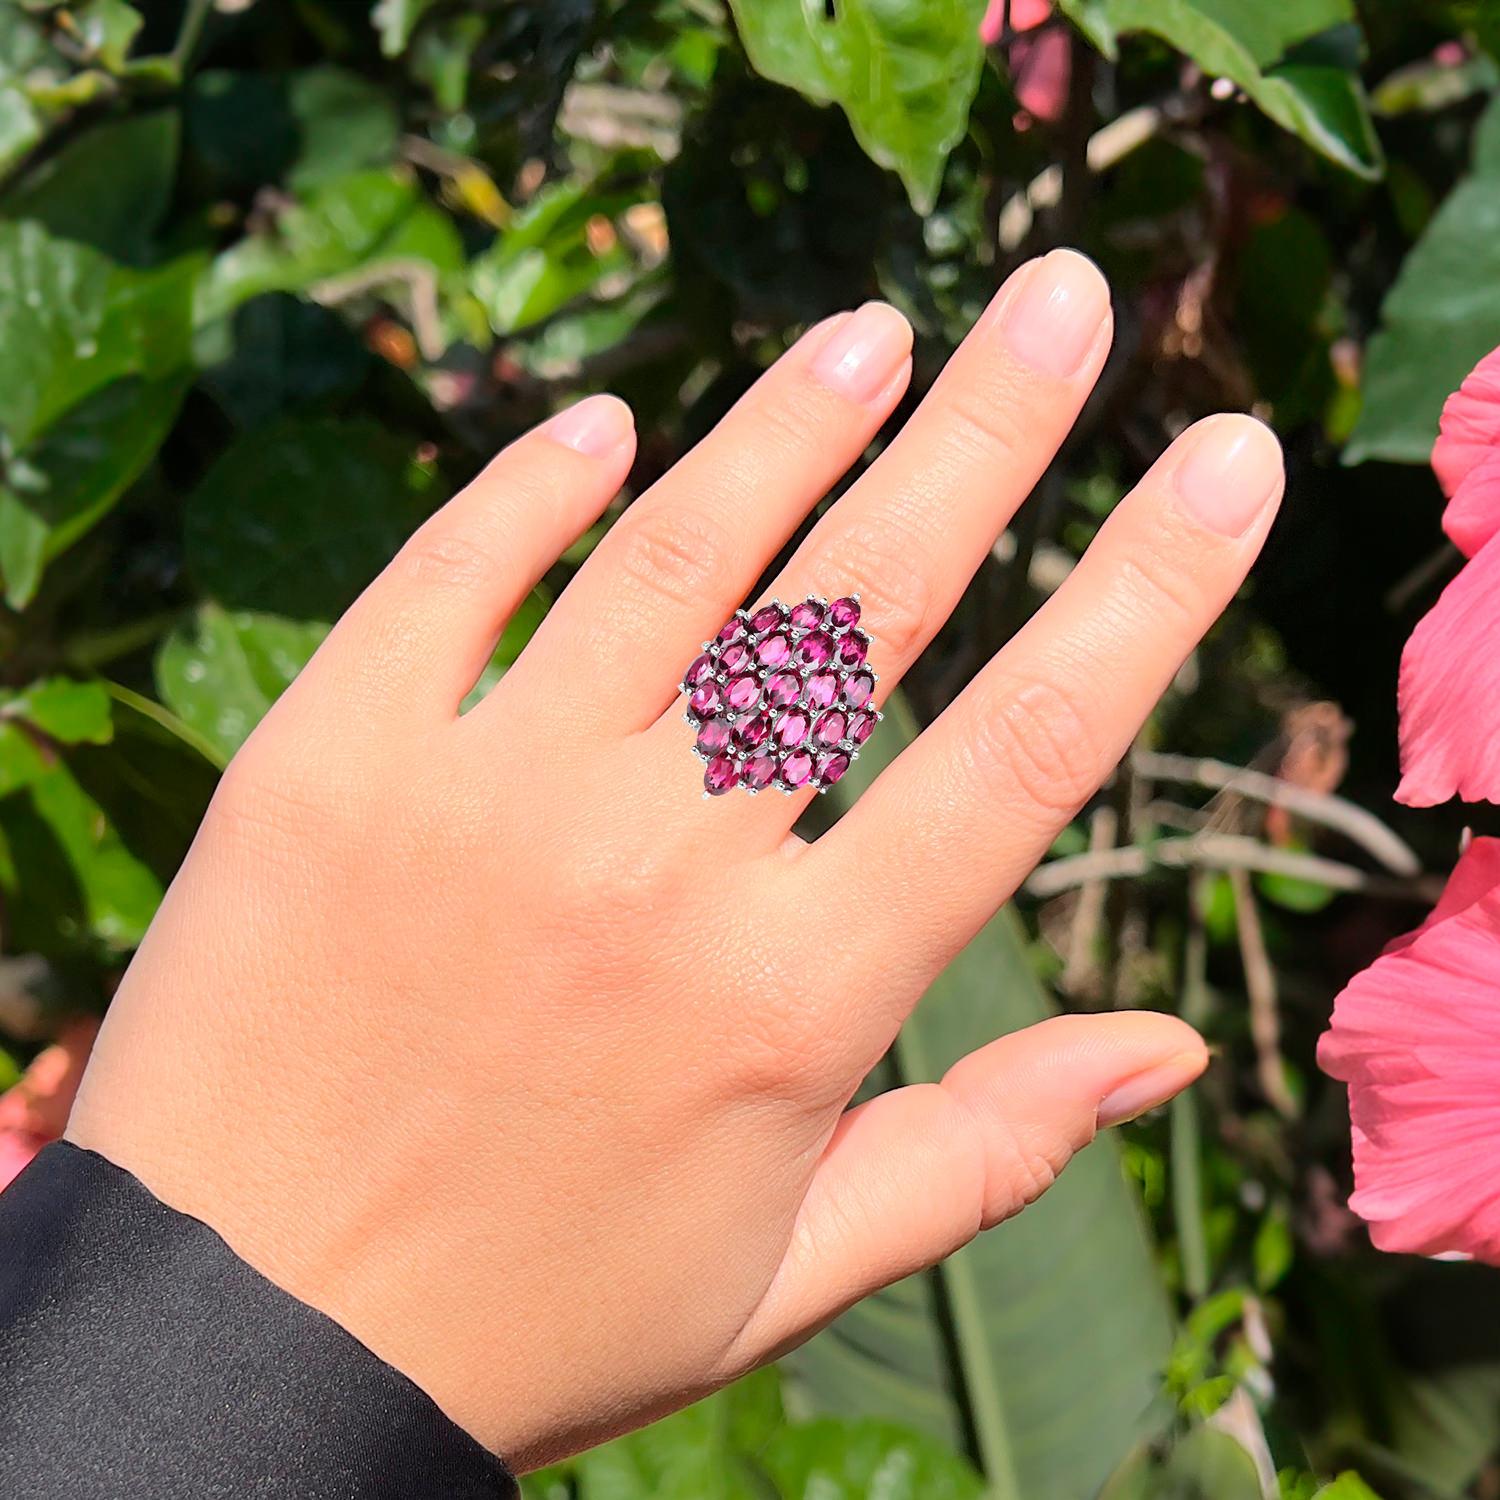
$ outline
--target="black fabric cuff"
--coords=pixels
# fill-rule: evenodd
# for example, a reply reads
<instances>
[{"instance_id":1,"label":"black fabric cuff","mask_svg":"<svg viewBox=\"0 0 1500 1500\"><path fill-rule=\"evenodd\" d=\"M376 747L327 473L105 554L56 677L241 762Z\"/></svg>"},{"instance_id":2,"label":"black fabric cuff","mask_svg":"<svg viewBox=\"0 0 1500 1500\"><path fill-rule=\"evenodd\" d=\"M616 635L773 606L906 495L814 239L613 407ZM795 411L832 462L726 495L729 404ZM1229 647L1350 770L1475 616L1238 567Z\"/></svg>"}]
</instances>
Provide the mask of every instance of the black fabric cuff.
<instances>
[{"instance_id":1,"label":"black fabric cuff","mask_svg":"<svg viewBox=\"0 0 1500 1500\"><path fill-rule=\"evenodd\" d=\"M519 1490L505 1466L448 1419L425 1393L325 1315L288 1295L242 1261L210 1227L163 1205L134 1177L91 1152L60 1142L50 1146L0 1195L0 1493L49 1500L367 1500L367 1496L406 1500L511 1500Z\"/></svg>"}]
</instances>

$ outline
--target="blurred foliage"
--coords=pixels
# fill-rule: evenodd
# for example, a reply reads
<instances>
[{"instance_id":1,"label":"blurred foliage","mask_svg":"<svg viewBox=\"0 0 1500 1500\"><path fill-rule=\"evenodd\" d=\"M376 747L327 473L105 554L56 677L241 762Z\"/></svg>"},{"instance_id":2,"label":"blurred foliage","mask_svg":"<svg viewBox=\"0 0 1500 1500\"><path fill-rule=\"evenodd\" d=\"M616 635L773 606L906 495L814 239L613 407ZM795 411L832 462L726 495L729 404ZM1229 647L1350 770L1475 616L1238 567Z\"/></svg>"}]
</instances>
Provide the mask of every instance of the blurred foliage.
<instances>
[{"instance_id":1,"label":"blurred foliage","mask_svg":"<svg viewBox=\"0 0 1500 1500\"><path fill-rule=\"evenodd\" d=\"M1006 6L996 46L979 42L982 0L78 0L0 0L0 1081L69 1013L103 1006L199 821L219 770L402 537L517 432L588 390L614 388L636 407L643 443L627 492L521 610L476 691L494 684L605 527L812 321L870 295L899 304L918 330L911 408L1008 270L1059 242L1083 246L1114 281L1119 344L1078 430L906 686L906 701L860 770L936 714L1064 576L1111 508L1176 431L1217 407L1250 408L1278 427L1290 458L1290 497L1254 581L1171 688L1125 769L1057 843L1050 879L989 927L938 983L869 1087L936 1075L953 1056L1052 1007L1176 1009L1208 1033L1220 1059L1194 1094L1086 1152L1043 1203L943 1266L861 1306L776 1370L527 1483L533 1497L919 1497L1415 1500L1500 1494L1500 1285L1489 1270L1375 1257L1348 1211L1344 1097L1313 1070L1312 1047L1339 983L1421 912L1417 867L1447 868L1465 816L1392 810L1394 665L1402 640L1452 568L1425 459L1444 394L1500 335L1500 20L1490 0L1067 0ZM1415 856L1223 790L1169 757L1252 767L1387 818ZM1013 77L1038 22L1065 45L1051 107L1031 114ZM1090 851L1124 879L1072 877ZM1223 867L1222 848L1251 852L1253 872ZM1311 855L1353 873L1335 887ZM1189 873L1168 854L1209 849Z\"/></svg>"}]
</instances>

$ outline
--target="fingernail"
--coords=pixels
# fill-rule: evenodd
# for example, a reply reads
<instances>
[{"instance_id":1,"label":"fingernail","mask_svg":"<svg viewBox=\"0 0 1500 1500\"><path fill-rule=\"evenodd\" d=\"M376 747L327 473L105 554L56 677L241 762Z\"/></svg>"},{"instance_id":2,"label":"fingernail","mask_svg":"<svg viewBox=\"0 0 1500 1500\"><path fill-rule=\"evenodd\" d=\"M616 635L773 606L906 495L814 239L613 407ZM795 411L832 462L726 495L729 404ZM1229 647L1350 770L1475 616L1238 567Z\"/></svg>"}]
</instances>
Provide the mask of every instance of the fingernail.
<instances>
[{"instance_id":1,"label":"fingernail","mask_svg":"<svg viewBox=\"0 0 1500 1500\"><path fill-rule=\"evenodd\" d=\"M1016 274L1022 279L1007 298L1003 290L1000 335L1011 351L1036 371L1057 378L1070 378L1080 371L1094 347L1109 309L1109 291L1103 276L1091 260L1072 250L1056 250Z\"/></svg>"},{"instance_id":2,"label":"fingernail","mask_svg":"<svg viewBox=\"0 0 1500 1500\"><path fill-rule=\"evenodd\" d=\"M1203 1050L1179 1054L1124 1081L1101 1100L1097 1110L1097 1127L1102 1129L1125 1123L1166 1102L1196 1079L1206 1067L1207 1055Z\"/></svg>"},{"instance_id":3,"label":"fingernail","mask_svg":"<svg viewBox=\"0 0 1500 1500\"><path fill-rule=\"evenodd\" d=\"M607 457L629 438L633 430L633 418L629 407L616 397L602 394L589 397L553 416L538 429L543 435L564 446L591 457L600 458Z\"/></svg>"},{"instance_id":4,"label":"fingernail","mask_svg":"<svg viewBox=\"0 0 1500 1500\"><path fill-rule=\"evenodd\" d=\"M1267 426L1249 416L1227 416L1208 420L1193 437L1193 445L1176 472L1176 486L1189 512L1211 530L1232 538L1242 535L1267 507L1281 486L1282 456L1279 442Z\"/></svg>"},{"instance_id":5,"label":"fingernail","mask_svg":"<svg viewBox=\"0 0 1500 1500\"><path fill-rule=\"evenodd\" d=\"M859 403L871 401L885 390L913 348L911 324L894 308L885 303L873 302L865 304L834 330L809 367L817 380L846 399Z\"/></svg>"}]
</instances>

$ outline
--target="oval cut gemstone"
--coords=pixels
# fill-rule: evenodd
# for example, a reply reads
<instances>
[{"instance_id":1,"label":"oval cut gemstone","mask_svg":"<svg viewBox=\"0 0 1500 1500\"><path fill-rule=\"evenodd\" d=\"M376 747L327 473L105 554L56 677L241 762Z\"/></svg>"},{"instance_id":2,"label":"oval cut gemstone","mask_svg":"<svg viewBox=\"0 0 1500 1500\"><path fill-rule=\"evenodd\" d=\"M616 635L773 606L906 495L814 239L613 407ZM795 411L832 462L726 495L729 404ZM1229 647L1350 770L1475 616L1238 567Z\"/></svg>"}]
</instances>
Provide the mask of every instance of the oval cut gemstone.
<instances>
[{"instance_id":1,"label":"oval cut gemstone","mask_svg":"<svg viewBox=\"0 0 1500 1500\"><path fill-rule=\"evenodd\" d=\"M839 688L839 678L837 673L831 670L823 670L814 673L808 677L806 685L806 696L809 706L816 708L827 708L836 701Z\"/></svg>"},{"instance_id":2,"label":"oval cut gemstone","mask_svg":"<svg viewBox=\"0 0 1500 1500\"><path fill-rule=\"evenodd\" d=\"M684 689L690 692L713 677L715 670L714 662L711 656L705 653L696 658L685 674L684 681Z\"/></svg>"},{"instance_id":3,"label":"oval cut gemstone","mask_svg":"<svg viewBox=\"0 0 1500 1500\"><path fill-rule=\"evenodd\" d=\"M791 658L792 650L789 638L783 634L773 634L764 638L756 648L756 659L761 665L774 668L786 664Z\"/></svg>"},{"instance_id":4,"label":"oval cut gemstone","mask_svg":"<svg viewBox=\"0 0 1500 1500\"><path fill-rule=\"evenodd\" d=\"M690 693L689 706L691 711L699 720L709 719L721 709L723 701L722 694L716 682L710 680L701 684Z\"/></svg>"},{"instance_id":5,"label":"oval cut gemstone","mask_svg":"<svg viewBox=\"0 0 1500 1500\"><path fill-rule=\"evenodd\" d=\"M829 608L829 620L836 630L844 630L853 627L860 619L860 606L857 600L851 597L844 597L835 601Z\"/></svg>"},{"instance_id":6,"label":"oval cut gemstone","mask_svg":"<svg viewBox=\"0 0 1500 1500\"><path fill-rule=\"evenodd\" d=\"M741 784L751 791L761 790L770 785L775 778L777 767L776 759L770 752L762 751L749 756L745 761L741 771Z\"/></svg>"},{"instance_id":7,"label":"oval cut gemstone","mask_svg":"<svg viewBox=\"0 0 1500 1500\"><path fill-rule=\"evenodd\" d=\"M836 650L837 660L842 666L852 669L863 666L868 653L868 639L860 631L852 631L839 639Z\"/></svg>"},{"instance_id":8,"label":"oval cut gemstone","mask_svg":"<svg viewBox=\"0 0 1500 1500\"><path fill-rule=\"evenodd\" d=\"M697 736L696 744L699 751L711 757L728 749L730 745L731 733L729 722L722 718L715 718L708 721L702 725Z\"/></svg>"},{"instance_id":9,"label":"oval cut gemstone","mask_svg":"<svg viewBox=\"0 0 1500 1500\"><path fill-rule=\"evenodd\" d=\"M736 614L719 630L717 639L720 643L726 645L744 639L747 632L746 623L743 617Z\"/></svg>"},{"instance_id":10,"label":"oval cut gemstone","mask_svg":"<svg viewBox=\"0 0 1500 1500\"><path fill-rule=\"evenodd\" d=\"M838 751L824 756L819 760L817 768L817 779L820 786L830 786L843 777L850 764L850 757L846 752Z\"/></svg>"},{"instance_id":11,"label":"oval cut gemstone","mask_svg":"<svg viewBox=\"0 0 1500 1500\"><path fill-rule=\"evenodd\" d=\"M742 641L727 645L720 653L720 665L723 671L731 674L740 672L751 663L752 653L748 644Z\"/></svg>"},{"instance_id":12,"label":"oval cut gemstone","mask_svg":"<svg viewBox=\"0 0 1500 1500\"><path fill-rule=\"evenodd\" d=\"M833 642L831 637L822 631L815 631L804 637L797 647L797 660L803 665L814 668L822 667L828 663L833 653Z\"/></svg>"},{"instance_id":13,"label":"oval cut gemstone","mask_svg":"<svg viewBox=\"0 0 1500 1500\"><path fill-rule=\"evenodd\" d=\"M753 673L731 678L725 687L725 697L730 708L738 712L744 712L754 707L759 700L761 690L758 678Z\"/></svg>"},{"instance_id":14,"label":"oval cut gemstone","mask_svg":"<svg viewBox=\"0 0 1500 1500\"><path fill-rule=\"evenodd\" d=\"M822 623L826 607L817 600L810 598L792 608L790 619L793 627L802 630L813 630Z\"/></svg>"},{"instance_id":15,"label":"oval cut gemstone","mask_svg":"<svg viewBox=\"0 0 1500 1500\"><path fill-rule=\"evenodd\" d=\"M825 748L832 748L838 745L845 736L847 725L846 715L838 709L829 709L820 715L813 726L813 736L816 743Z\"/></svg>"},{"instance_id":16,"label":"oval cut gemstone","mask_svg":"<svg viewBox=\"0 0 1500 1500\"><path fill-rule=\"evenodd\" d=\"M739 779L739 772L734 758L727 754L714 755L705 768L704 781L705 790L712 795L720 795L730 790Z\"/></svg>"},{"instance_id":17,"label":"oval cut gemstone","mask_svg":"<svg viewBox=\"0 0 1500 1500\"><path fill-rule=\"evenodd\" d=\"M874 678L868 671L861 671L854 674L847 679L844 686L844 700L851 709L862 709L870 700L874 687Z\"/></svg>"},{"instance_id":18,"label":"oval cut gemstone","mask_svg":"<svg viewBox=\"0 0 1500 1500\"><path fill-rule=\"evenodd\" d=\"M796 750L782 758L780 770L780 779L782 784L788 788L795 789L805 786L811 780L814 770L814 761L812 755L803 750Z\"/></svg>"},{"instance_id":19,"label":"oval cut gemstone","mask_svg":"<svg viewBox=\"0 0 1500 1500\"><path fill-rule=\"evenodd\" d=\"M791 749L801 745L806 738L810 727L809 715L801 708L790 708L780 714L775 723L774 732L777 743L785 749Z\"/></svg>"},{"instance_id":20,"label":"oval cut gemstone","mask_svg":"<svg viewBox=\"0 0 1500 1500\"><path fill-rule=\"evenodd\" d=\"M793 670L775 671L765 680L765 700L773 707L785 707L797 701L802 689L801 680Z\"/></svg>"},{"instance_id":21,"label":"oval cut gemstone","mask_svg":"<svg viewBox=\"0 0 1500 1500\"><path fill-rule=\"evenodd\" d=\"M855 744L863 744L868 740L878 721L875 711L865 708L854 713L849 720L849 735Z\"/></svg>"},{"instance_id":22,"label":"oval cut gemstone","mask_svg":"<svg viewBox=\"0 0 1500 1500\"><path fill-rule=\"evenodd\" d=\"M778 629L787 617L781 604L772 602L757 611L750 617L750 627L755 633L760 634Z\"/></svg>"},{"instance_id":23,"label":"oval cut gemstone","mask_svg":"<svg viewBox=\"0 0 1500 1500\"><path fill-rule=\"evenodd\" d=\"M771 724L769 715L764 713L751 713L740 719L735 726L734 739L737 745L746 750L753 750L764 744L770 734Z\"/></svg>"}]
</instances>

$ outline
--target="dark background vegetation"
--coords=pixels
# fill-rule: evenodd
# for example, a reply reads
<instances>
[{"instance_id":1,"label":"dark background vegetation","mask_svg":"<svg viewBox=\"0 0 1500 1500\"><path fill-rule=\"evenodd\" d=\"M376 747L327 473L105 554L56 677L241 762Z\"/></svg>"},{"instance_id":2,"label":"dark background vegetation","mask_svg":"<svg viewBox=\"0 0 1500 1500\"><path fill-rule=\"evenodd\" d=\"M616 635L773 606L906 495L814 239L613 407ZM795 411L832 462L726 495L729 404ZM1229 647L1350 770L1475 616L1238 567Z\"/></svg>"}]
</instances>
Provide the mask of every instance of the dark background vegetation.
<instances>
[{"instance_id":1,"label":"dark background vegetation","mask_svg":"<svg viewBox=\"0 0 1500 1500\"><path fill-rule=\"evenodd\" d=\"M1119 345L1077 433L928 655L861 772L937 711L1064 575L1114 502L1178 430L1217 408L1252 409L1275 425L1290 455L1289 500L1253 581L1162 704L1128 765L1062 840L1042 875L938 984L873 1084L937 1072L947 1057L1059 1005L1180 1009L1216 1044L1218 1063L1191 1097L1084 1154L1044 1203L950 1263L860 1308L780 1369L528 1485L547 1500L998 1496L1002 1499L1500 1496L1500 1284L1488 1269L1377 1257L1349 1215L1345 1102L1311 1060L1338 985L1419 913L1474 810L1395 809L1394 679L1401 642L1454 568L1426 458L1443 396L1500 336L1500 26L1488 5L1397 0L1068 0L1038 28L980 46L981 0L487 0L2 1L0 44L0 1084L68 1015L103 1008L231 753L401 537L511 436L580 393L608 387L632 401L643 444L619 514L810 321L872 295L896 302L917 326L914 402L1007 271L1061 242L1095 255L1115 285ZM486 680L501 673L598 535L572 549L511 629ZM1024 90L1042 35L1068 72L1048 101ZM1215 784L1248 766L1303 794L1295 810L1268 808L1265 784Z\"/></svg>"}]
</instances>

